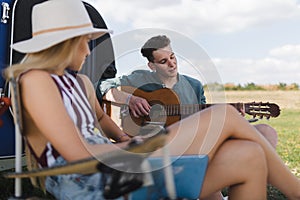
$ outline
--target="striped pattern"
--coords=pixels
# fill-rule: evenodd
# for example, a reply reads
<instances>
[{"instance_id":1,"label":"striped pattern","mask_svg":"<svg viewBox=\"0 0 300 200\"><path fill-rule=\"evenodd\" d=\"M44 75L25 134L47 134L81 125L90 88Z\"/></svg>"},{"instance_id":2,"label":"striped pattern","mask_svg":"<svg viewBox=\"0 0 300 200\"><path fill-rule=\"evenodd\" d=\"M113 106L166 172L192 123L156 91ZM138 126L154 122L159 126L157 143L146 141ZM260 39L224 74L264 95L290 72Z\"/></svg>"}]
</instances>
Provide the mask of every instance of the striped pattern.
<instances>
[{"instance_id":1,"label":"striped pattern","mask_svg":"<svg viewBox=\"0 0 300 200\"><path fill-rule=\"evenodd\" d=\"M71 118L77 127L80 131L83 137L89 141L97 136L98 141L94 143L104 142L102 143L107 143L107 138L95 131L96 117L82 88L83 86L80 85L75 76L66 72L63 76L60 76L52 74L51 75L53 79L57 85L61 93L65 107ZM44 152L38 160L39 164L43 167L48 167L54 164L59 154L49 142L46 147Z\"/></svg>"},{"instance_id":2,"label":"striped pattern","mask_svg":"<svg viewBox=\"0 0 300 200\"><path fill-rule=\"evenodd\" d=\"M85 138L89 137L89 136L93 135L94 131L95 124L96 118L86 97L78 82L74 76L68 73L63 76L51 75L57 84L61 92L64 103L67 110L70 116L79 129L82 133Z\"/></svg>"}]
</instances>

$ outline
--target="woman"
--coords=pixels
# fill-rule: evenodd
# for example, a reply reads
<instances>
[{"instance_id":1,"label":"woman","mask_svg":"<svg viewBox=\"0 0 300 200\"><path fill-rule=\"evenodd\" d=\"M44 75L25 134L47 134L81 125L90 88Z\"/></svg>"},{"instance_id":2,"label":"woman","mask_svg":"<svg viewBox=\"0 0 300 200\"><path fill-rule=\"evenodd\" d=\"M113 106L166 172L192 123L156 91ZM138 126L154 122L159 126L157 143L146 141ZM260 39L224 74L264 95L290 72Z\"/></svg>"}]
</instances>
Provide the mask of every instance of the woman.
<instances>
[{"instance_id":1,"label":"woman","mask_svg":"<svg viewBox=\"0 0 300 200\"><path fill-rule=\"evenodd\" d=\"M86 96L85 88L89 87L86 79L77 79L66 70L79 71L85 59L90 53L88 42L100 36L108 30L94 29L82 2L78 0L51 0L34 6L32 18L33 38L17 43L11 46L16 50L27 54L22 63L11 67L6 70L6 77L19 77L20 91L23 109L24 134L41 167L46 167L82 159L107 152L117 148L127 146L126 142L113 145L103 134L107 134L118 140L127 140L122 132L103 112L99 106L96 107L98 120ZM209 158L209 163L200 198L204 198L229 185L229 199L266 199L266 183L270 183L282 191L290 199L300 199L300 181L286 167L269 143L242 117L231 106L216 106L205 110L168 127L169 132L167 142L171 155L194 154L207 154ZM103 187L101 183L102 178L100 172L89 176L76 175L62 175L46 178L46 189L58 199L101 199ZM95 123L100 120L101 128ZM195 127L193 132L190 127ZM155 155L160 156L159 151Z\"/></svg>"}]
</instances>

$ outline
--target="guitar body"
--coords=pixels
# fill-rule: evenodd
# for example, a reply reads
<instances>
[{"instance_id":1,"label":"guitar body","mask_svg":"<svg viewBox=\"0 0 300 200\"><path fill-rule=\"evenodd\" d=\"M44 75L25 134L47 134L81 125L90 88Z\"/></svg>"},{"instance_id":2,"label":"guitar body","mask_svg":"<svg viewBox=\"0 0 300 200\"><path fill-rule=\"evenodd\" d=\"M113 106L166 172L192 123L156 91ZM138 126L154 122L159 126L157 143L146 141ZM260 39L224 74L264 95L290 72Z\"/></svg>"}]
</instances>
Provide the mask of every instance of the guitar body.
<instances>
[{"instance_id":1,"label":"guitar body","mask_svg":"<svg viewBox=\"0 0 300 200\"><path fill-rule=\"evenodd\" d=\"M175 92L168 88L164 88L157 90L149 92L145 92L145 91L127 86L122 86L122 91L124 91L143 98L147 100L151 106L151 110L149 115L144 117L136 118L128 111L122 115L122 129L128 134L133 135L131 136L137 135L140 131L140 127L147 125L157 125L168 126L180 120L180 115L176 115L168 116L167 114L163 115L160 113L164 112L164 106L169 105L178 105L180 102L179 98Z\"/></svg>"}]
</instances>

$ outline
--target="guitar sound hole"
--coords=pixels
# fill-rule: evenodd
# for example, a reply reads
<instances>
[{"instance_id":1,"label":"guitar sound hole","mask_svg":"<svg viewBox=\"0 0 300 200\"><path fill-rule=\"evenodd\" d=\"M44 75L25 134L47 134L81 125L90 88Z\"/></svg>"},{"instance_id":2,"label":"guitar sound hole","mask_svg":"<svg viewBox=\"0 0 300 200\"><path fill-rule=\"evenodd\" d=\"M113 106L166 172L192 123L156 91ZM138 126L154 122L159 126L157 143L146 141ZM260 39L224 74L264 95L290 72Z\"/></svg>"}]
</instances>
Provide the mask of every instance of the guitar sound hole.
<instances>
[{"instance_id":1,"label":"guitar sound hole","mask_svg":"<svg viewBox=\"0 0 300 200\"><path fill-rule=\"evenodd\" d=\"M147 120L150 120L145 123L149 124L154 124L165 125L167 120L167 116L166 112L164 108L165 107L159 104L155 104L151 106L151 109L149 115L149 119Z\"/></svg>"}]
</instances>

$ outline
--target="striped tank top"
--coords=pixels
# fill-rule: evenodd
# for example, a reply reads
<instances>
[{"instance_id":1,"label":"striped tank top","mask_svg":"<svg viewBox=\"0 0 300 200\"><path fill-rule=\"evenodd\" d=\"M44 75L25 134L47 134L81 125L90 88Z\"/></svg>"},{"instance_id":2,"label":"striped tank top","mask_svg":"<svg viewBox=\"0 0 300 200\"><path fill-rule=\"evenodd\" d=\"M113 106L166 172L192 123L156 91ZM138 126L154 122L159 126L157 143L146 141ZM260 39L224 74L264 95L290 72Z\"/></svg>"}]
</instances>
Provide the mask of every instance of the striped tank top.
<instances>
[{"instance_id":1,"label":"striped tank top","mask_svg":"<svg viewBox=\"0 0 300 200\"><path fill-rule=\"evenodd\" d=\"M70 117L79 130L83 137L90 143L111 143L106 137L101 134L100 130L95 127L97 122L96 117L86 96L83 83L80 78L73 75L67 72L62 76L51 74L52 77L59 89L66 109ZM48 141L45 149L40 157L38 158L35 156L37 160L41 167L48 167L54 164L56 159L60 155Z\"/></svg>"}]
</instances>

